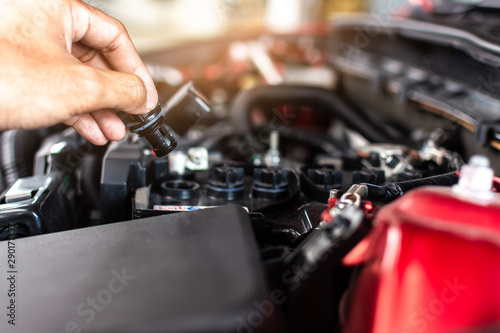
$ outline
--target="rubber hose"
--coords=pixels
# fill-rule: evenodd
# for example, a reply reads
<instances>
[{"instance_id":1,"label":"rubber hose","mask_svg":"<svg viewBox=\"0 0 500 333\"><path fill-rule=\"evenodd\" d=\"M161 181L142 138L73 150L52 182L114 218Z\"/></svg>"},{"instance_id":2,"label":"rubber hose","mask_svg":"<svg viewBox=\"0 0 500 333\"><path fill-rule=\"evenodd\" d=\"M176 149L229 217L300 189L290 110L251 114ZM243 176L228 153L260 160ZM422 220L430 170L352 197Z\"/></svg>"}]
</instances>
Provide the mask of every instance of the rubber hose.
<instances>
[{"instance_id":1,"label":"rubber hose","mask_svg":"<svg viewBox=\"0 0 500 333\"><path fill-rule=\"evenodd\" d=\"M333 92L319 87L303 86L280 85L278 86L260 86L247 90L240 91L233 100L229 114L237 131L241 134L246 134L250 133L250 129L249 113L253 107L265 105L276 105L290 103L299 103L321 108L343 120L346 124L359 132L369 140L376 142L391 142L391 139L378 129L371 125L371 123L362 117L351 107L346 102Z\"/></svg>"}]
</instances>

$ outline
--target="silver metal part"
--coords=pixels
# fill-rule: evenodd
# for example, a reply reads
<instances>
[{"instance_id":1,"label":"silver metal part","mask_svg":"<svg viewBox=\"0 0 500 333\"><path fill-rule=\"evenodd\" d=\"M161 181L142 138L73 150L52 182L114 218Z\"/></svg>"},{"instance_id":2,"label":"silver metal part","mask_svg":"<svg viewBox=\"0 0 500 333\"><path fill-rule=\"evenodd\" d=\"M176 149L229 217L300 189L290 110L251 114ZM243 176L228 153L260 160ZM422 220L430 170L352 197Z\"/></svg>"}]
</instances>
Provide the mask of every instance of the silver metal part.
<instances>
[{"instance_id":1,"label":"silver metal part","mask_svg":"<svg viewBox=\"0 0 500 333\"><path fill-rule=\"evenodd\" d=\"M197 147L192 147L187 152L181 151L175 151L168 155L169 161L169 169L171 173L175 173L179 175L183 175L186 170L191 170L196 171L209 169L209 154L207 148Z\"/></svg>"},{"instance_id":2,"label":"silver metal part","mask_svg":"<svg viewBox=\"0 0 500 333\"><path fill-rule=\"evenodd\" d=\"M329 198L331 199L333 198L337 198L338 196L339 190L337 189L331 189L329 194Z\"/></svg>"},{"instance_id":3,"label":"silver metal part","mask_svg":"<svg viewBox=\"0 0 500 333\"><path fill-rule=\"evenodd\" d=\"M358 210L361 205L361 202L367 198L368 192L368 187L363 184L353 184L346 193L343 194L333 208L331 208L329 212L331 217L334 218L340 214L342 214L346 209L350 209L354 208ZM330 190L330 198L338 198L338 190ZM329 221L322 221L319 226L319 228L326 226Z\"/></svg>"},{"instance_id":4,"label":"silver metal part","mask_svg":"<svg viewBox=\"0 0 500 333\"><path fill-rule=\"evenodd\" d=\"M366 185L361 185L355 184L351 186L351 188L345 193L344 193L337 204L354 205L352 206L359 207L362 201L366 198L368 193L368 189Z\"/></svg>"},{"instance_id":5,"label":"silver metal part","mask_svg":"<svg viewBox=\"0 0 500 333\"><path fill-rule=\"evenodd\" d=\"M277 131L272 131L270 134L269 142L270 140L270 146L268 152L265 154L264 159L264 163L269 167L276 167L280 165L281 157L280 159L279 142L279 132Z\"/></svg>"},{"instance_id":6,"label":"silver metal part","mask_svg":"<svg viewBox=\"0 0 500 333\"><path fill-rule=\"evenodd\" d=\"M358 149L358 151L365 155L369 155L374 153L379 156L380 166L376 168L366 161L363 161L363 166L369 170L380 169L384 171L387 178L390 178L402 172L411 170L413 169L408 158L407 153L408 148L402 145L386 144L371 144Z\"/></svg>"},{"instance_id":7,"label":"silver metal part","mask_svg":"<svg viewBox=\"0 0 500 333\"><path fill-rule=\"evenodd\" d=\"M197 148L190 148L187 153L188 158L186 162L186 168L190 170L208 170L209 166L209 154L207 149L205 148L199 148L195 147Z\"/></svg>"},{"instance_id":8,"label":"silver metal part","mask_svg":"<svg viewBox=\"0 0 500 333\"><path fill-rule=\"evenodd\" d=\"M438 148L433 140L427 140L423 145L420 151L419 150L419 155L420 159L427 161L433 161L437 164L440 165L443 163L445 155L445 151L442 149Z\"/></svg>"},{"instance_id":9,"label":"silver metal part","mask_svg":"<svg viewBox=\"0 0 500 333\"><path fill-rule=\"evenodd\" d=\"M421 149L418 153L421 160L426 161L432 161L441 166L447 160L450 166L450 167L457 170L461 167L462 163L461 158L457 155L443 148L437 146L434 140L431 139L426 141L423 145Z\"/></svg>"}]
</instances>

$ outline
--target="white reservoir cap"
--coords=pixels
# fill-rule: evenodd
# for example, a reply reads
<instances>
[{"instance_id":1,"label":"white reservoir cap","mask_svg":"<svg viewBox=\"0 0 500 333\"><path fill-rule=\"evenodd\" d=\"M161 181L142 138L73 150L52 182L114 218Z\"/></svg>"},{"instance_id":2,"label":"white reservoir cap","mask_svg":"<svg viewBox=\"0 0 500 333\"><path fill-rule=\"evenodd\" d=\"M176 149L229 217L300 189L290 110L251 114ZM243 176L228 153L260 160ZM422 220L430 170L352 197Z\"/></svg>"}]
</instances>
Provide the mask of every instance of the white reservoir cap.
<instances>
[{"instance_id":1,"label":"white reservoir cap","mask_svg":"<svg viewBox=\"0 0 500 333\"><path fill-rule=\"evenodd\" d=\"M491 189L493 181L494 173L490 167L490 163L487 157L479 155L473 155L470 159L468 164L462 166L460 173L460 177L458 185L454 186L453 190L463 195L475 197L481 199L489 199L493 197L493 193Z\"/></svg>"}]
</instances>

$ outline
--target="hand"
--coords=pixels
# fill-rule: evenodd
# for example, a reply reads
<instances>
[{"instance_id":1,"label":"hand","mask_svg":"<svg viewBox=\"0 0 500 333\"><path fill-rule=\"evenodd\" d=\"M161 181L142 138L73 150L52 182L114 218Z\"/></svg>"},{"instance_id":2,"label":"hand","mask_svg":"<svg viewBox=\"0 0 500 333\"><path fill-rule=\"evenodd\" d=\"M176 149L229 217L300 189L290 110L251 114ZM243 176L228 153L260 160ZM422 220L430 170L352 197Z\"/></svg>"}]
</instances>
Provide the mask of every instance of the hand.
<instances>
[{"instance_id":1,"label":"hand","mask_svg":"<svg viewBox=\"0 0 500 333\"><path fill-rule=\"evenodd\" d=\"M125 127L113 110L119 110L134 114L143 114L157 105L158 97L152 78L139 56L126 30L120 22L97 9L79 0L0 0L0 130L11 129L28 129L53 125L62 122L73 127L83 136L94 144L103 145L109 140L121 140L126 132Z\"/></svg>"}]
</instances>

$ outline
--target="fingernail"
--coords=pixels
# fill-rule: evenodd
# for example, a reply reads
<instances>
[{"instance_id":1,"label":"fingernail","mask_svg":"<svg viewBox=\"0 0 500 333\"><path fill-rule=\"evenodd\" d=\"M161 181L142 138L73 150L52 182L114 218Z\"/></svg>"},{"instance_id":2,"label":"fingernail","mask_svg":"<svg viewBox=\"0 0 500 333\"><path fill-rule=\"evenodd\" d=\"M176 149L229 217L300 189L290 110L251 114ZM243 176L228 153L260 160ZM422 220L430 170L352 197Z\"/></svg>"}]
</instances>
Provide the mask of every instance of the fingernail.
<instances>
[{"instance_id":1,"label":"fingernail","mask_svg":"<svg viewBox=\"0 0 500 333\"><path fill-rule=\"evenodd\" d=\"M158 103L158 96L157 92L155 88L148 85L147 86L147 107L148 111L150 111L156 107Z\"/></svg>"}]
</instances>

